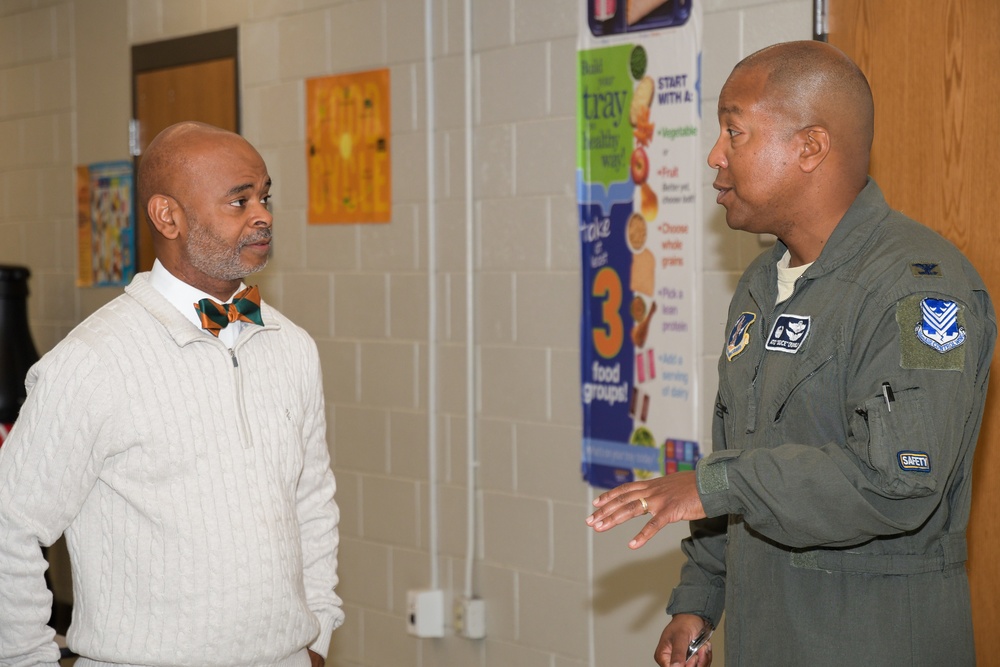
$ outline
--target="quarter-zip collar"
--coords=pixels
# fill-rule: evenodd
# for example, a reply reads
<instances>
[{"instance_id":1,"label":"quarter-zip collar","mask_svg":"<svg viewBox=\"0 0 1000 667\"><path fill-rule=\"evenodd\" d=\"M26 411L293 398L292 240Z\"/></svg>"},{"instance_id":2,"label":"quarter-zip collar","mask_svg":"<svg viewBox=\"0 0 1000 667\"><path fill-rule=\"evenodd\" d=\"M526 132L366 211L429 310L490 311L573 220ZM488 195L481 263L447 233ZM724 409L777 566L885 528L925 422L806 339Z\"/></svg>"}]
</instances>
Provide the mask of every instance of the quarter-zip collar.
<instances>
[{"instance_id":1,"label":"quarter-zip collar","mask_svg":"<svg viewBox=\"0 0 1000 667\"><path fill-rule=\"evenodd\" d=\"M214 343L227 348L224 343L212 336L208 336L180 312L159 292L149 284L149 272L138 273L125 289L125 293L141 304L155 319L161 323L178 346L184 346L199 340ZM262 300L261 307L261 315L265 325L261 327L256 325L246 326L233 348L237 347L243 340L261 331L281 329L274 311Z\"/></svg>"}]
</instances>

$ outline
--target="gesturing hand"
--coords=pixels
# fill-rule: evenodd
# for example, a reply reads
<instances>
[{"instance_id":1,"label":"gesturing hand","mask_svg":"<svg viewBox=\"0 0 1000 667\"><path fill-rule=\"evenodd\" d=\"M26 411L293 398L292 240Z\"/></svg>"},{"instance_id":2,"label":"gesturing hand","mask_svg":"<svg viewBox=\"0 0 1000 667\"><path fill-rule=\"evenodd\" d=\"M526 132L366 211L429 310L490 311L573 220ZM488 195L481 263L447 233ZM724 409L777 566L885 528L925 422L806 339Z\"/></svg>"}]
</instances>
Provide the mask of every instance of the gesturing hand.
<instances>
[{"instance_id":1,"label":"gesturing hand","mask_svg":"<svg viewBox=\"0 0 1000 667\"><path fill-rule=\"evenodd\" d=\"M598 509L587 518L586 523L599 533L630 520L647 513L652 516L642 529L629 543L629 548L636 549L643 545L662 528L671 523L687 520L696 520L706 517L698 492L696 473L684 471L649 480L626 483L602 494L593 501Z\"/></svg>"}]
</instances>

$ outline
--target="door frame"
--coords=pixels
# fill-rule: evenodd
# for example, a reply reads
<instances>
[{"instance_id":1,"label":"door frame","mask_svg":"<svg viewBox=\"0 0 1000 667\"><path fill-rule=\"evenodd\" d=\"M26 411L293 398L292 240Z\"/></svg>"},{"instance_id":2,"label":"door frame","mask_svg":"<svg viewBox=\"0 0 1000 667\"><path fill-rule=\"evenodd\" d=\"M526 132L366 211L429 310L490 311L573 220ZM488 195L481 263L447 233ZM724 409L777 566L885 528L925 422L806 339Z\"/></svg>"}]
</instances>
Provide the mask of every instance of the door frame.
<instances>
[{"instance_id":1,"label":"door frame","mask_svg":"<svg viewBox=\"0 0 1000 667\"><path fill-rule=\"evenodd\" d=\"M234 88L234 98L236 102L236 117L237 133L241 132L241 107L239 89L238 29L235 27L226 29L133 46L131 55L132 117L136 118L137 112L136 78L143 73L159 69L189 65L211 60L233 58L235 66Z\"/></svg>"}]
</instances>

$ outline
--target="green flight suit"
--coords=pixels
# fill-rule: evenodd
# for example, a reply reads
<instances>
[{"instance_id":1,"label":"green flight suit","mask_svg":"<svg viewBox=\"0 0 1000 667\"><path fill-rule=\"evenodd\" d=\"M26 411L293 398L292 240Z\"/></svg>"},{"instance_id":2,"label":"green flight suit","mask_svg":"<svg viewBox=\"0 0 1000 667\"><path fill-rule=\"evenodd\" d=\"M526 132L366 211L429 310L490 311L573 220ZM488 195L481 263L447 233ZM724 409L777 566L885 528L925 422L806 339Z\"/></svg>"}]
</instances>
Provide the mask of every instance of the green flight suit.
<instances>
[{"instance_id":1,"label":"green flight suit","mask_svg":"<svg viewBox=\"0 0 1000 667\"><path fill-rule=\"evenodd\" d=\"M899 666L975 664L964 538L970 509L973 456L981 421L997 328L994 311L982 280L964 256L939 234L889 208L876 184L870 179L815 261L796 282L792 296L777 306L776 264L786 248L780 243L753 262L740 280L729 308L729 336L719 364L719 389L713 429L713 451L697 467L699 493L709 519L692 523L692 536L682 543L688 559L668 607L668 613L697 613L717 623L726 608L726 667L855 665Z\"/></svg>"}]
</instances>

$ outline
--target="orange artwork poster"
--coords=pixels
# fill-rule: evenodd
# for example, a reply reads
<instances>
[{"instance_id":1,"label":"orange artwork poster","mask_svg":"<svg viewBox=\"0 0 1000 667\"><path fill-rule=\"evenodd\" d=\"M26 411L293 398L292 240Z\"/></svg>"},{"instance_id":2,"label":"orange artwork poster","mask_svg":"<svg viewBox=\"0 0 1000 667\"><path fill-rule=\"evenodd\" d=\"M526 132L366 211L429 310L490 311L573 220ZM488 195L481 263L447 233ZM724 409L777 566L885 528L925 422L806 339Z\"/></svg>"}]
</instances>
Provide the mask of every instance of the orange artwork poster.
<instances>
[{"instance_id":1,"label":"orange artwork poster","mask_svg":"<svg viewBox=\"0 0 1000 667\"><path fill-rule=\"evenodd\" d=\"M389 69L307 79L307 108L308 223L322 223L370 223L391 222L390 102Z\"/></svg>"}]
</instances>

